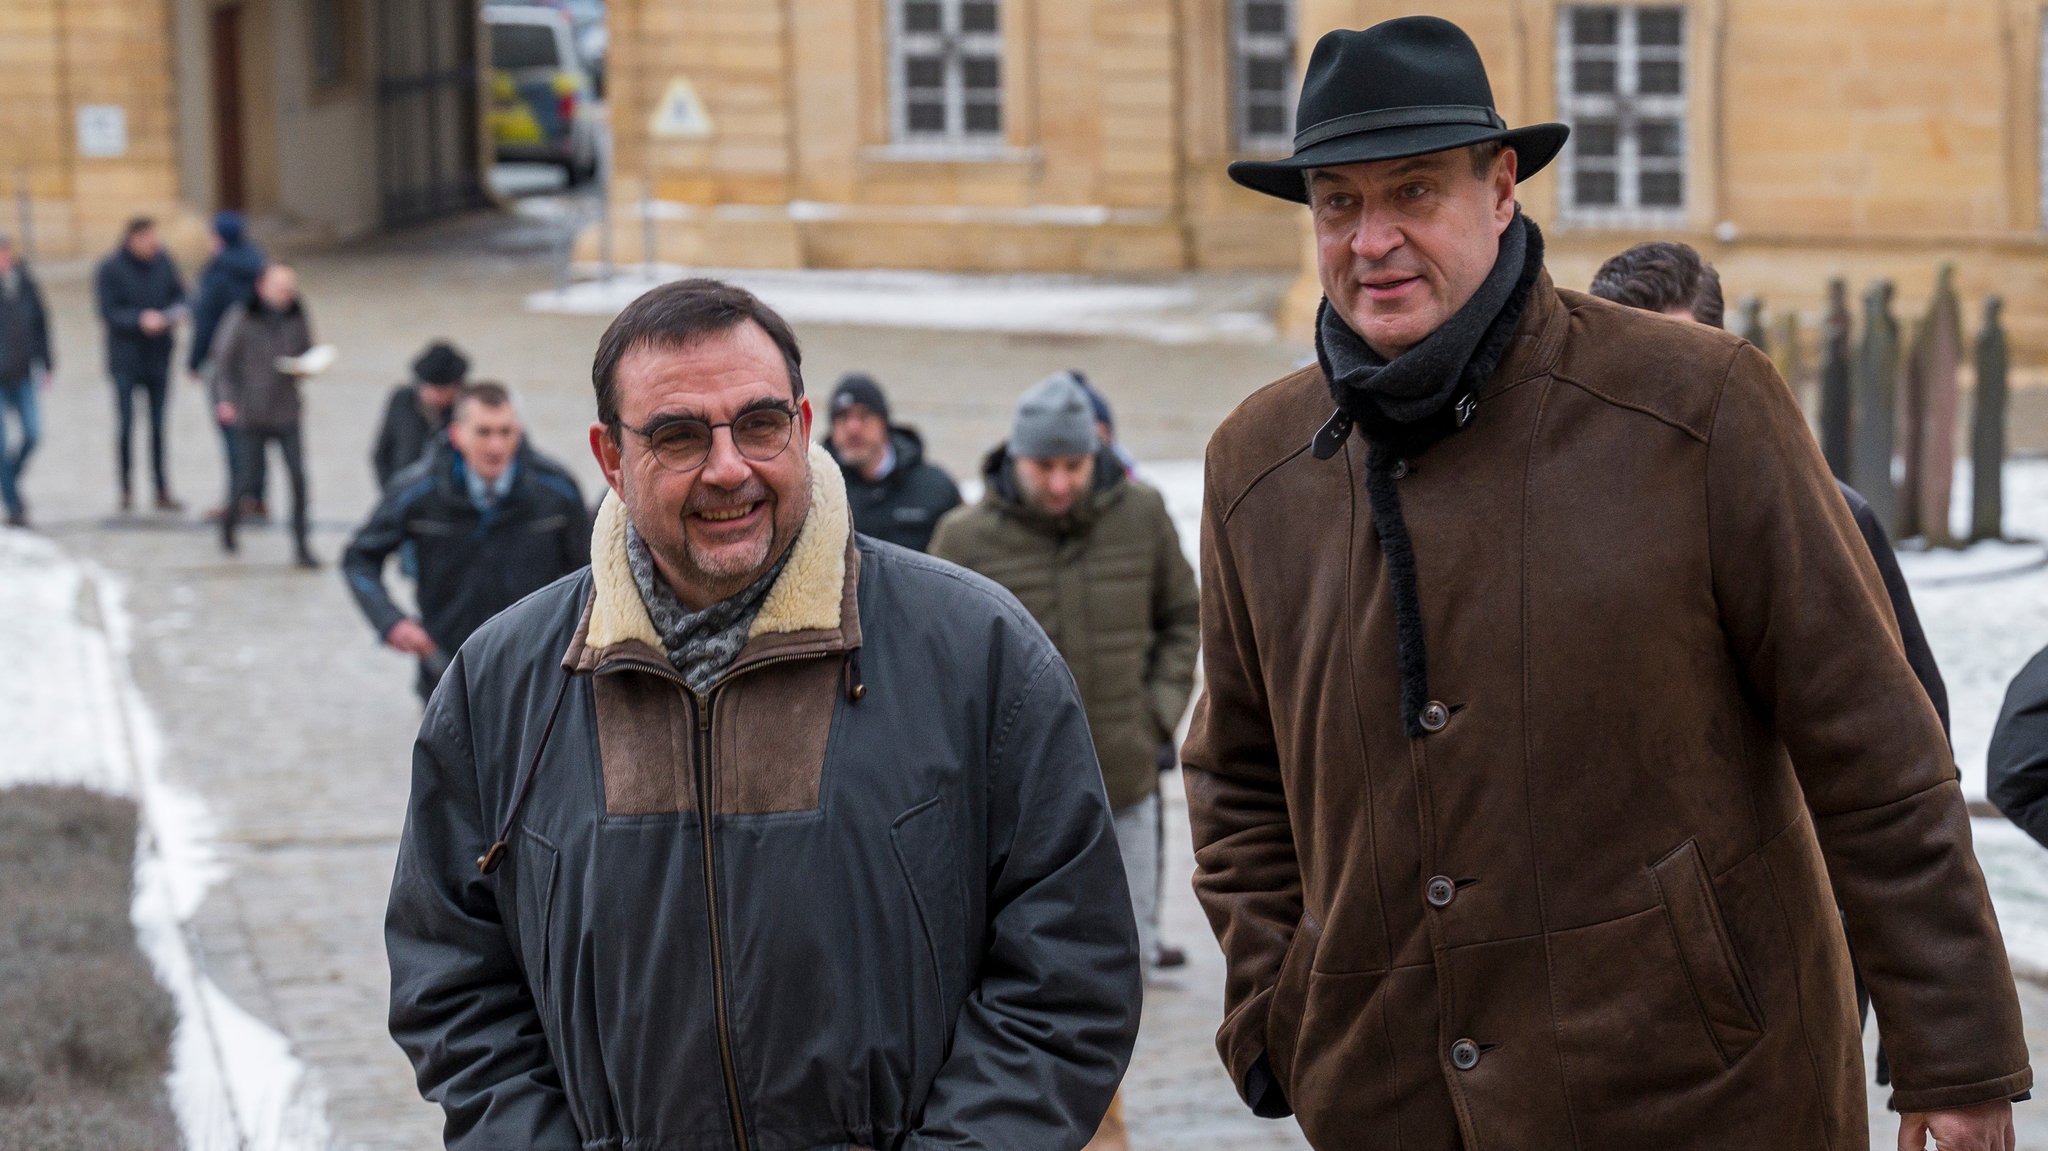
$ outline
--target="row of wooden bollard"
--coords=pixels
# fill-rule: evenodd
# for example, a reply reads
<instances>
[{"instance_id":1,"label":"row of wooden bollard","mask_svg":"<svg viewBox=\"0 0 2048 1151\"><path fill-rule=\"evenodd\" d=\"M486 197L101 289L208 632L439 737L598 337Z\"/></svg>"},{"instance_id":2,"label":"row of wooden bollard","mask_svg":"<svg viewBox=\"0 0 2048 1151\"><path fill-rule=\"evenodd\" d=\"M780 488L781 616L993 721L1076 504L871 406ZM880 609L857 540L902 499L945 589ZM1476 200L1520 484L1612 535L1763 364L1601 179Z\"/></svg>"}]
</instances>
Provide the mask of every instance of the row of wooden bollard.
<instances>
[{"instance_id":1,"label":"row of wooden bollard","mask_svg":"<svg viewBox=\"0 0 2048 1151\"><path fill-rule=\"evenodd\" d=\"M1818 419L1821 448L1835 476L1860 492L1895 540L1919 536L1933 548L2002 538L2002 469L2006 454L2010 364L2000 296L1985 299L1983 322L1971 349L1975 383L1971 430L1972 500L1968 538L1959 541L1951 527L1961 369L1965 348L1961 307L1953 285L1954 267L1945 263L1938 271L1934 295L1905 343L1893 313L1894 285L1888 280L1874 281L1864 293L1860 339L1852 323L1844 280L1831 279L1822 329ZM1766 331L1757 298L1743 300L1736 331L1773 357L1789 381L1798 377L1796 321L1787 314L1773 332Z\"/></svg>"}]
</instances>

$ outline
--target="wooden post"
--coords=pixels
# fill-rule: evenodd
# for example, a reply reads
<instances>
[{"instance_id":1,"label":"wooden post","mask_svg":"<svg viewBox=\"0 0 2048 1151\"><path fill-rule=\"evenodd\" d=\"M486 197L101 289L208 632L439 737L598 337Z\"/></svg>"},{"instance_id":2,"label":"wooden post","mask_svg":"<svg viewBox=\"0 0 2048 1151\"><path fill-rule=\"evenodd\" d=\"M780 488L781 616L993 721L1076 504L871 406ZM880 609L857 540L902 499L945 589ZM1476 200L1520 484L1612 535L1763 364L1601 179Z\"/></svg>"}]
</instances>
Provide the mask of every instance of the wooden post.
<instances>
[{"instance_id":1,"label":"wooden post","mask_svg":"<svg viewBox=\"0 0 2048 1151\"><path fill-rule=\"evenodd\" d=\"M1955 462L1959 373L1963 347L1960 307L1954 288L1954 265L1943 263L1938 272L1935 291L1921 326L1921 338L1915 350L1918 412L1911 457L1918 463L1914 491L1917 526L1931 546L1955 547L1957 543L1950 526Z\"/></svg>"},{"instance_id":2,"label":"wooden post","mask_svg":"<svg viewBox=\"0 0 2048 1151\"><path fill-rule=\"evenodd\" d=\"M1866 499L1881 524L1895 536L1898 523L1896 490L1892 476L1896 388L1898 381L1898 328L1891 311L1894 287L1889 280L1878 280L1865 292L1863 333L1855 376L1855 418L1851 458L1853 487Z\"/></svg>"},{"instance_id":3,"label":"wooden post","mask_svg":"<svg viewBox=\"0 0 2048 1151\"><path fill-rule=\"evenodd\" d=\"M1970 541L2002 539L2002 469L2006 453L2006 426L2009 391L2009 355L2006 336L2001 325L2002 299L1995 295L1986 299L1984 324L1974 346L1975 385L1972 442L1973 493Z\"/></svg>"},{"instance_id":4,"label":"wooden post","mask_svg":"<svg viewBox=\"0 0 2048 1151\"><path fill-rule=\"evenodd\" d=\"M1820 421L1822 450L1837 480L1848 482L1851 468L1851 405L1852 401L1851 318L1846 300L1846 283L1841 277L1829 280L1827 310L1823 326L1820 380Z\"/></svg>"},{"instance_id":5,"label":"wooden post","mask_svg":"<svg viewBox=\"0 0 2048 1151\"><path fill-rule=\"evenodd\" d=\"M1746 295L1739 303L1739 317L1735 333L1767 354L1770 352L1770 341L1761 317L1762 301L1757 295Z\"/></svg>"}]
</instances>

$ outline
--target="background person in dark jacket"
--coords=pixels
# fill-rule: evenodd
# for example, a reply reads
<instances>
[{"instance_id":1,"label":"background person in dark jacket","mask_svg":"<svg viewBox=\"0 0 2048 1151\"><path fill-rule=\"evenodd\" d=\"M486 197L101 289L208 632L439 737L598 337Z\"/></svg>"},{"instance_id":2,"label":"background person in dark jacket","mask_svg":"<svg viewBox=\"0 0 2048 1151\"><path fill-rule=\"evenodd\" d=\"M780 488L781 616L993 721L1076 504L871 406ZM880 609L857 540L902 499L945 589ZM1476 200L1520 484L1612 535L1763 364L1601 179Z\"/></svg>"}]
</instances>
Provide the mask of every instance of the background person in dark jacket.
<instances>
[{"instance_id":1,"label":"background person in dark jacket","mask_svg":"<svg viewBox=\"0 0 2048 1151\"><path fill-rule=\"evenodd\" d=\"M54 367L46 310L38 287L25 266L17 261L10 237L0 233L0 503L4 505L7 526L27 527L27 508L18 488L22 471L39 438L37 374L47 377ZM6 414L11 408L22 432L18 443L10 448Z\"/></svg>"},{"instance_id":2,"label":"background person in dark jacket","mask_svg":"<svg viewBox=\"0 0 2048 1151\"><path fill-rule=\"evenodd\" d=\"M247 239L244 220L238 212L222 210L213 217L211 239L214 255L201 271L193 311L192 336L187 356L187 369L195 381L204 382L204 374L221 321L233 305L251 299L267 261L262 250ZM223 500L234 498L241 469L239 457L240 438L233 427L215 421L222 440L225 465ZM261 454L252 462L256 477L254 499L240 510L244 516L266 516L267 475L265 459ZM213 509L207 518L217 520L223 509Z\"/></svg>"},{"instance_id":3,"label":"background person in dark jacket","mask_svg":"<svg viewBox=\"0 0 2048 1151\"><path fill-rule=\"evenodd\" d=\"M390 392L372 453L372 464L380 490L388 486L395 475L423 458L440 441L449 424L450 415L469 368L468 359L450 343L435 340L411 363L412 381L395 386Z\"/></svg>"},{"instance_id":4,"label":"background person in dark jacket","mask_svg":"<svg viewBox=\"0 0 2048 1151\"><path fill-rule=\"evenodd\" d=\"M886 394L870 376L852 372L840 380L831 398L828 450L844 472L856 531L912 550L926 551L935 526L942 515L963 503L956 484L942 469L925 461L923 441L915 429L892 423Z\"/></svg>"},{"instance_id":5,"label":"background person in dark jacket","mask_svg":"<svg viewBox=\"0 0 2048 1151\"><path fill-rule=\"evenodd\" d=\"M277 444L284 458L292 493L291 525L297 566L308 569L319 566L308 544L308 498L302 426L303 406L299 375L278 365L281 358L302 356L313 346L311 323L299 295L296 275L289 267L274 264L263 272L254 295L230 308L216 339L210 378L215 419L235 431L239 440L238 456L242 465L234 497L226 501L220 522L222 546L229 554L238 551L237 530L242 508L256 498L258 478L254 468L271 443Z\"/></svg>"},{"instance_id":6,"label":"background person in dark jacket","mask_svg":"<svg viewBox=\"0 0 2048 1151\"><path fill-rule=\"evenodd\" d=\"M1596 274L1589 293L1620 304L1718 328L1722 327L1724 300L1718 273L1687 244L1660 241L1638 244L1607 260ZM1917 614L1911 595L1884 527L1861 494L1838 480L1837 484L1881 576L1897 622L1908 661L1947 731L1951 725L1945 685ZM1888 1082L1888 1075L1880 1074L1879 1083Z\"/></svg>"},{"instance_id":7,"label":"background person in dark jacket","mask_svg":"<svg viewBox=\"0 0 2048 1151\"><path fill-rule=\"evenodd\" d=\"M419 659L418 693L428 699L453 653L488 619L530 593L589 563L589 526L578 487L564 468L525 444L523 424L511 396L502 385L485 382L468 386L456 403L449 437L437 440L425 458L400 471L346 549L341 570L366 617L386 645ZM420 619L411 618L394 604L382 581L387 557L409 543L416 551Z\"/></svg>"},{"instance_id":8,"label":"background person in dark jacket","mask_svg":"<svg viewBox=\"0 0 2048 1151\"><path fill-rule=\"evenodd\" d=\"M1992 735L1987 757L1987 790L1989 799L2008 818L2043 846L2048 846L2048 648L2033 657L2011 682Z\"/></svg>"},{"instance_id":9,"label":"background person in dark jacket","mask_svg":"<svg viewBox=\"0 0 2048 1151\"><path fill-rule=\"evenodd\" d=\"M175 326L185 316L185 290L174 263L164 252L153 220L139 216L127 224L121 246L99 264L95 278L96 307L107 330L107 367L115 387L118 417L116 448L121 510L132 508L131 451L135 392L140 389L147 398L151 436L151 465L158 511L181 511L182 505L172 496L167 479L165 433Z\"/></svg>"},{"instance_id":10,"label":"background person in dark jacket","mask_svg":"<svg viewBox=\"0 0 2048 1151\"><path fill-rule=\"evenodd\" d=\"M1081 703L1056 651L1011 596L969 572L852 532L841 472L810 440L797 344L786 324L751 295L714 281L682 280L643 294L605 332L593 370L599 413L590 440L611 487L593 535L593 565L510 608L473 635L456 656L423 721L385 931L392 971L391 1032L411 1058L423 1096L444 1108L449 1149L609 1147L1077 1151L1093 1133L1130 1058L1141 996L1134 930Z\"/></svg>"}]
</instances>

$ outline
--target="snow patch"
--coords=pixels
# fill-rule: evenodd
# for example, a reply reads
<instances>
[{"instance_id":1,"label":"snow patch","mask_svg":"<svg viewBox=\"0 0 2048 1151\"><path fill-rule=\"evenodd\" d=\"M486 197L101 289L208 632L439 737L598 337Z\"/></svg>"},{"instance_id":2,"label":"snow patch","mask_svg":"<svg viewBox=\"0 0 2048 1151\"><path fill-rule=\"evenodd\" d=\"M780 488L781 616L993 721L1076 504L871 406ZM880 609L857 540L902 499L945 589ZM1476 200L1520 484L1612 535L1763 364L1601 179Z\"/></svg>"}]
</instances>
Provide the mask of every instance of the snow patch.
<instances>
[{"instance_id":1,"label":"snow patch","mask_svg":"<svg viewBox=\"0 0 2048 1151\"><path fill-rule=\"evenodd\" d=\"M105 572L78 564L40 536L0 531L0 650L21 655L0 661L0 732L8 733L9 753L0 759L0 787L32 783L78 785L135 799L141 810L135 897L130 911L140 945L176 1002L179 1015L167 1084L188 1151L320 1151L331 1142L321 1093L311 1085L284 1037L240 1008L198 966L186 926L225 869L213 849L214 823L201 798L162 779L163 738L128 670L132 631L120 584Z\"/></svg>"},{"instance_id":2,"label":"snow patch","mask_svg":"<svg viewBox=\"0 0 2048 1151\"><path fill-rule=\"evenodd\" d=\"M1172 344L1207 342L1266 342L1276 338L1272 319L1260 312L1203 309L1198 292L1184 283L1113 282L1066 276L996 276L872 270L718 270L658 265L650 278L643 266L625 270L607 282L592 280L527 296L527 308L534 312L614 315L651 288L689 276L711 276L751 290L792 323L820 323L944 330L1130 337Z\"/></svg>"}]
</instances>

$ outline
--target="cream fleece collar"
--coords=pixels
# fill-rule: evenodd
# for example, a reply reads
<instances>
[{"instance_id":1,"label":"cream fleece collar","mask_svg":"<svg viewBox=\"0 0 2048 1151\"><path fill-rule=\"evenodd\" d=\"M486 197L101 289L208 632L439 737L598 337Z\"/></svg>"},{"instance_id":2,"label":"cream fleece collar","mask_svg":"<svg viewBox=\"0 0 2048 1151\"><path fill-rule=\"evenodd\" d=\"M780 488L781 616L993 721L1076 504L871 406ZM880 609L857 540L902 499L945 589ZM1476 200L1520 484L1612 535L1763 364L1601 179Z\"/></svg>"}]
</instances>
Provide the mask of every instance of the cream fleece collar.
<instances>
[{"instance_id":1,"label":"cream fleece collar","mask_svg":"<svg viewBox=\"0 0 2048 1151\"><path fill-rule=\"evenodd\" d=\"M774 584L749 630L749 640L766 635L838 629L841 623L851 522L848 499L839 467L820 446L809 448L812 506L779 579ZM659 651L663 646L634 581L627 554L625 509L615 493L607 491L593 529L592 545L594 596L585 644L599 650L627 640L638 640Z\"/></svg>"}]
</instances>

